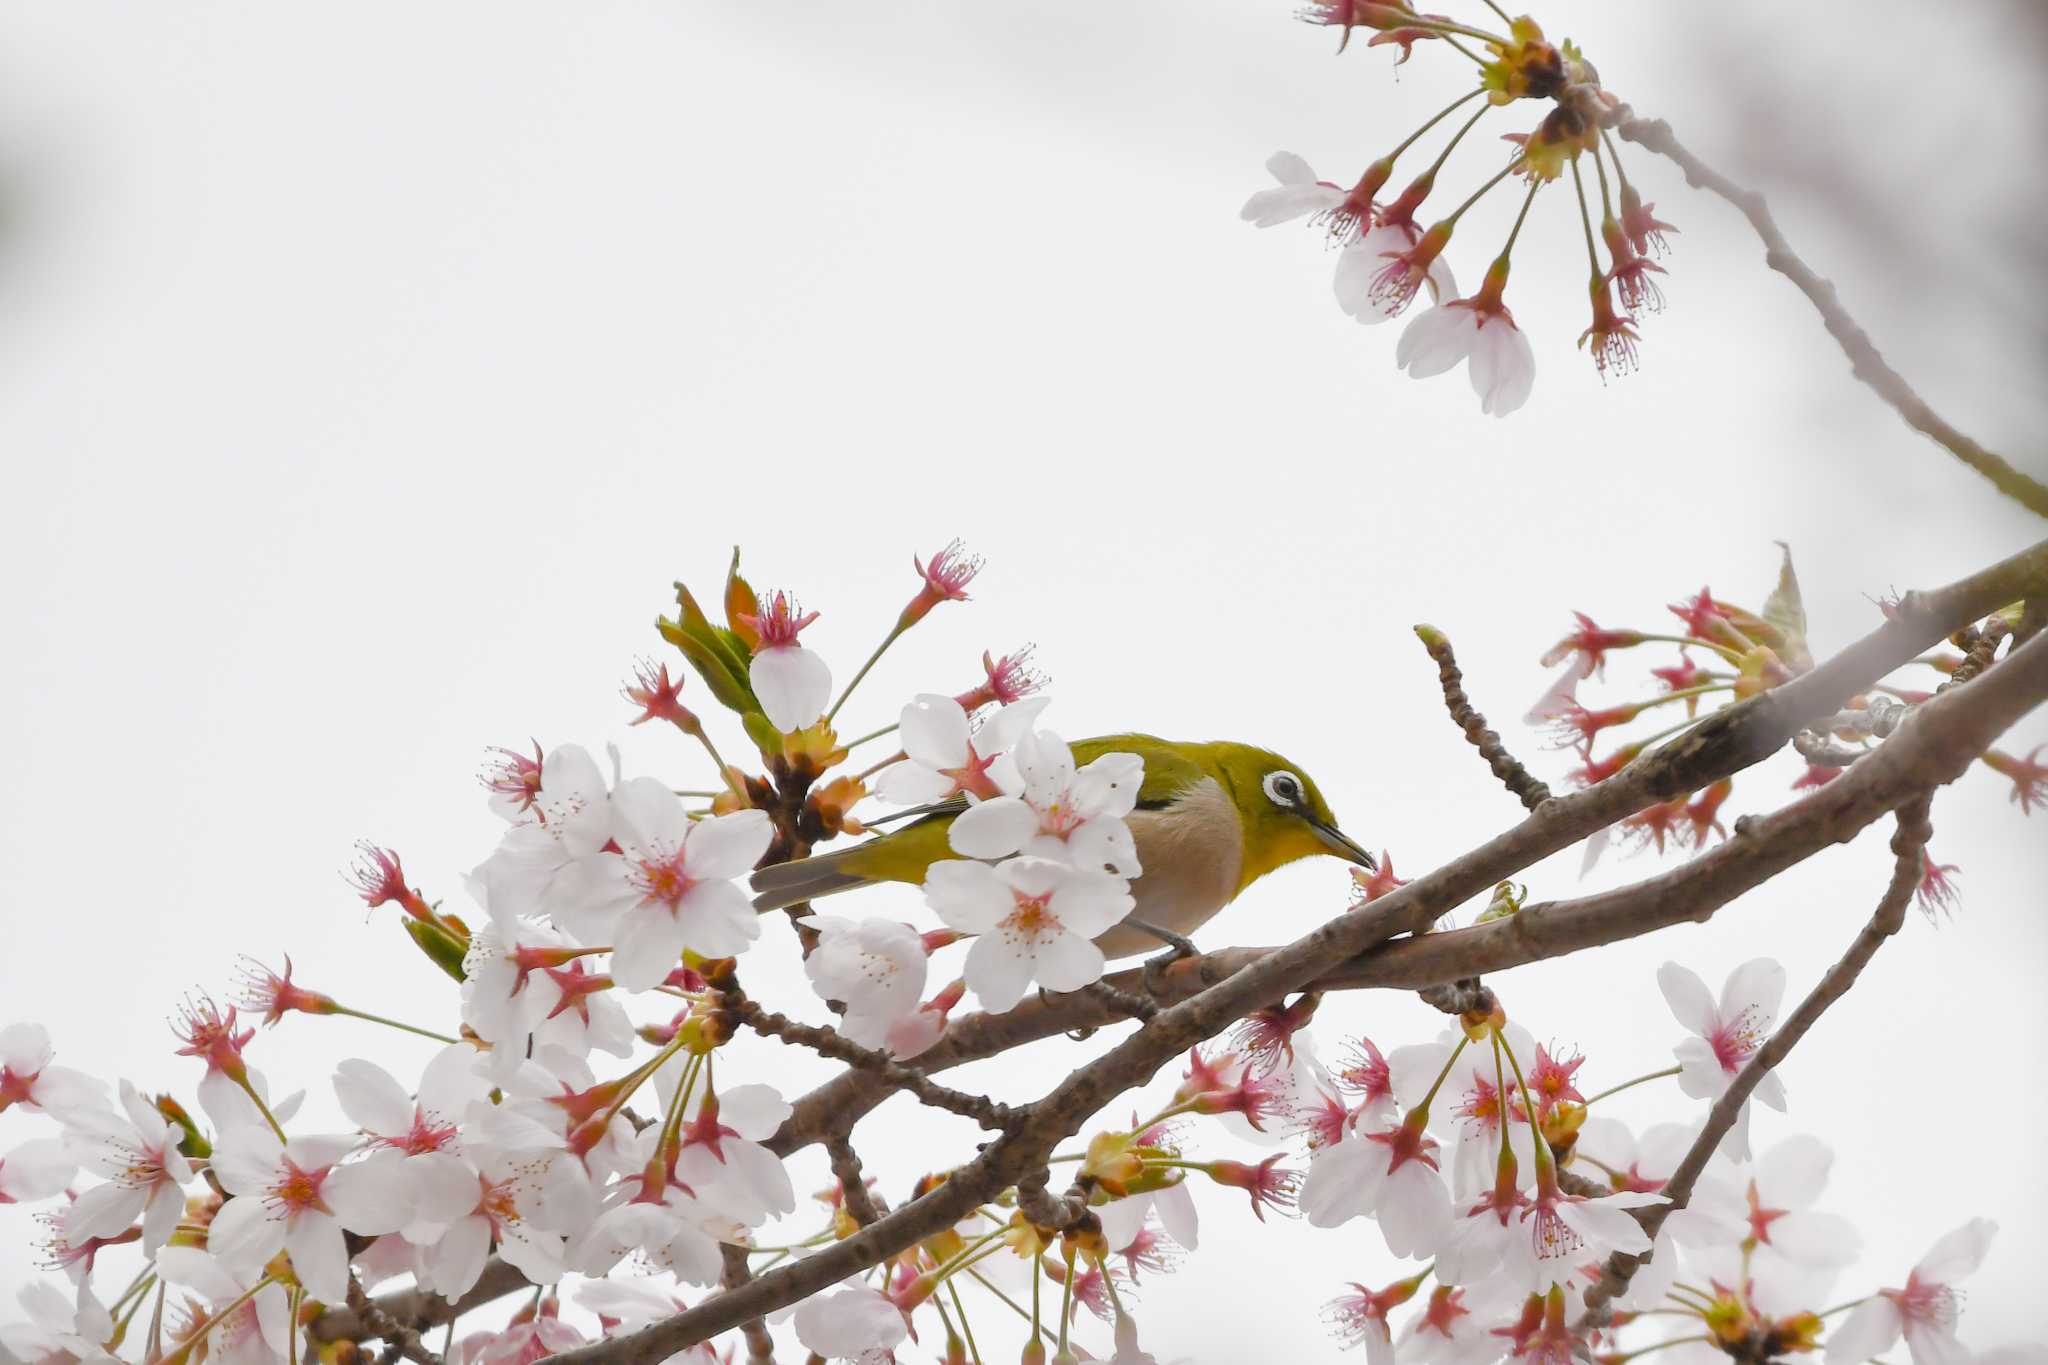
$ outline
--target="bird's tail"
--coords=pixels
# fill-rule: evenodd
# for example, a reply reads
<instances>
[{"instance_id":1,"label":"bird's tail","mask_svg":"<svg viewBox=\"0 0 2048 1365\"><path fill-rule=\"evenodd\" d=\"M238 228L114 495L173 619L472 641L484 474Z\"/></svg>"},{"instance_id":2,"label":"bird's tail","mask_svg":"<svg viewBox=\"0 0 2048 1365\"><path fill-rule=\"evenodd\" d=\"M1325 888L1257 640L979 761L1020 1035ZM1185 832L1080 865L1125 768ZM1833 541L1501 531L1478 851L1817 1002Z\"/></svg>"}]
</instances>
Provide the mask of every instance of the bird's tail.
<instances>
[{"instance_id":1,"label":"bird's tail","mask_svg":"<svg viewBox=\"0 0 2048 1365\"><path fill-rule=\"evenodd\" d=\"M846 867L849 857L860 850L856 847L770 866L756 871L749 882L756 893L753 904L757 912L769 912L867 884L870 878Z\"/></svg>"}]
</instances>

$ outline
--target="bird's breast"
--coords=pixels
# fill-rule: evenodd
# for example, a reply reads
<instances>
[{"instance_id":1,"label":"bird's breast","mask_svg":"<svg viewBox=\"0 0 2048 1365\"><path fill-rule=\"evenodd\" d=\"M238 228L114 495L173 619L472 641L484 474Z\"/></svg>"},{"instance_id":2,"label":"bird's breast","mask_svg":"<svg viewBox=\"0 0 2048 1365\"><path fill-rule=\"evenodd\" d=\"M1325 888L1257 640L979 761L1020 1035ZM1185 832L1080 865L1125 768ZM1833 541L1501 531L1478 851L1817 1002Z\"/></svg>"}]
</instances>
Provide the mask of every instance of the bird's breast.
<instances>
[{"instance_id":1,"label":"bird's breast","mask_svg":"<svg viewBox=\"0 0 2048 1365\"><path fill-rule=\"evenodd\" d=\"M1136 904L1132 916L1181 934L1190 934L1231 901L1238 887L1243 855L1242 825L1232 802L1214 778L1207 778L1182 792L1170 805L1157 811L1136 811L1128 818L1143 873L1130 885ZM1141 931L1118 926L1095 940L1108 957L1124 957L1158 950L1164 945Z\"/></svg>"}]
</instances>

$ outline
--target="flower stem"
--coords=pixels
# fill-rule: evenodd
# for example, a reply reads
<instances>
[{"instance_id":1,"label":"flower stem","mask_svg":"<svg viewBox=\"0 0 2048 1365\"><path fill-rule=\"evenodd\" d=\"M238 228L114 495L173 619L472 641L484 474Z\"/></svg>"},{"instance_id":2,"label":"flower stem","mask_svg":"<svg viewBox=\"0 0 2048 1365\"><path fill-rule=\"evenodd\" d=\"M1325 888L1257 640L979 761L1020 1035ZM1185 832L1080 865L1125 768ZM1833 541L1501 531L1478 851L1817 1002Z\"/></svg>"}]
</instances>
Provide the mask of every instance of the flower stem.
<instances>
[{"instance_id":1,"label":"flower stem","mask_svg":"<svg viewBox=\"0 0 2048 1365\"><path fill-rule=\"evenodd\" d=\"M1473 98L1485 93L1483 87L1469 92L1455 100L1432 116L1387 154L1386 160L1390 163L1397 158L1439 122Z\"/></svg>"},{"instance_id":2,"label":"flower stem","mask_svg":"<svg viewBox=\"0 0 2048 1365\"><path fill-rule=\"evenodd\" d=\"M829 724L846 702L854 690L889 648L909 628L900 620L881 641L842 691L823 718Z\"/></svg>"},{"instance_id":3,"label":"flower stem","mask_svg":"<svg viewBox=\"0 0 2048 1365\"><path fill-rule=\"evenodd\" d=\"M1638 1076L1603 1090L1585 1100L1584 1104L1588 1106L1595 1102L1652 1080L1679 1075L1682 1067L1675 1065L1668 1068Z\"/></svg>"},{"instance_id":4,"label":"flower stem","mask_svg":"<svg viewBox=\"0 0 2048 1365\"><path fill-rule=\"evenodd\" d=\"M744 788L725 761L700 721L690 732L700 743L714 763L720 776L725 782L728 789L744 806L750 801Z\"/></svg>"},{"instance_id":5,"label":"flower stem","mask_svg":"<svg viewBox=\"0 0 2048 1365\"><path fill-rule=\"evenodd\" d=\"M982 1365L982 1358L969 1323L967 1314L956 1284L949 1280L946 1285L949 1294L953 1301L970 1354L976 1365Z\"/></svg>"},{"instance_id":6,"label":"flower stem","mask_svg":"<svg viewBox=\"0 0 2048 1365\"><path fill-rule=\"evenodd\" d=\"M1481 198L1502 180L1519 170L1524 159L1518 157L1492 177L1455 209L1442 223L1454 223Z\"/></svg>"},{"instance_id":7,"label":"flower stem","mask_svg":"<svg viewBox=\"0 0 2048 1365\"><path fill-rule=\"evenodd\" d=\"M1554 1180L1555 1162L1548 1142L1537 1125L1537 1111L1517 1059L1505 1038L1500 1037L1501 1047L1517 1080L1517 1085L1523 1100L1525 1117L1532 1130L1532 1145L1539 1182L1548 1174ZM1502 1122L1504 1131L1511 1120L1506 1107L1502 1105Z\"/></svg>"},{"instance_id":8,"label":"flower stem","mask_svg":"<svg viewBox=\"0 0 2048 1365\"><path fill-rule=\"evenodd\" d=\"M249 1288L204 1320L158 1360L157 1365L180 1365L198 1343L219 1324L251 1300L259 1291L277 1282L273 1276L266 1274Z\"/></svg>"},{"instance_id":9,"label":"flower stem","mask_svg":"<svg viewBox=\"0 0 2048 1365\"><path fill-rule=\"evenodd\" d=\"M337 1004L334 1009L335 1013L379 1024L446 1044L455 1044L461 1040L440 1033L344 1005Z\"/></svg>"},{"instance_id":10,"label":"flower stem","mask_svg":"<svg viewBox=\"0 0 2048 1365\"><path fill-rule=\"evenodd\" d=\"M1600 265L1581 173L1577 156L1571 160L1572 171L1590 265L1593 287L1597 288L1604 275Z\"/></svg>"},{"instance_id":11,"label":"flower stem","mask_svg":"<svg viewBox=\"0 0 2048 1365\"><path fill-rule=\"evenodd\" d=\"M841 747L849 750L860 745L876 739L881 738L896 731L900 728L899 723L893 723L854 739L842 743Z\"/></svg>"},{"instance_id":12,"label":"flower stem","mask_svg":"<svg viewBox=\"0 0 2048 1365\"><path fill-rule=\"evenodd\" d=\"M252 1101L268 1124L281 1144L286 1144L289 1140L281 1124L265 1102L255 1089L245 1072L232 1078L239 1087Z\"/></svg>"},{"instance_id":13,"label":"flower stem","mask_svg":"<svg viewBox=\"0 0 2048 1365\"><path fill-rule=\"evenodd\" d=\"M1529 191L1515 221L1510 233L1497 259L1500 264L1504 267L1523 227L1537 191L1543 182L1539 180L1532 180Z\"/></svg>"},{"instance_id":14,"label":"flower stem","mask_svg":"<svg viewBox=\"0 0 2048 1365\"><path fill-rule=\"evenodd\" d=\"M1469 1041L1469 1037L1461 1036L1429 1090L1409 1116L1409 1121L1414 1121L1417 1115L1426 1117L1433 1101L1441 1087L1450 1074L1458 1058Z\"/></svg>"}]
</instances>

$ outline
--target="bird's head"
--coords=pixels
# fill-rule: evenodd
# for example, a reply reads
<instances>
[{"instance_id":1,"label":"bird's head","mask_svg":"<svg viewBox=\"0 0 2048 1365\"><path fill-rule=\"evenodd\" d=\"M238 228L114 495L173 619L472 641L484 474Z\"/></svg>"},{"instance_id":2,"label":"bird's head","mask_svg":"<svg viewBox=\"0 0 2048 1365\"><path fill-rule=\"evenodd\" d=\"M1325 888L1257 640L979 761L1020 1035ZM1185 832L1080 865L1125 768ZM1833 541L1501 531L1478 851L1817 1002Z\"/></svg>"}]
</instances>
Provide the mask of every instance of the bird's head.
<instances>
[{"instance_id":1,"label":"bird's head","mask_svg":"<svg viewBox=\"0 0 2048 1365\"><path fill-rule=\"evenodd\" d=\"M1297 765L1268 750L1228 742L1217 746L1219 763L1242 825L1245 846L1239 889L1278 867L1305 857L1329 854L1369 869L1377 867L1372 855L1340 829L1335 817L1314 781Z\"/></svg>"}]
</instances>

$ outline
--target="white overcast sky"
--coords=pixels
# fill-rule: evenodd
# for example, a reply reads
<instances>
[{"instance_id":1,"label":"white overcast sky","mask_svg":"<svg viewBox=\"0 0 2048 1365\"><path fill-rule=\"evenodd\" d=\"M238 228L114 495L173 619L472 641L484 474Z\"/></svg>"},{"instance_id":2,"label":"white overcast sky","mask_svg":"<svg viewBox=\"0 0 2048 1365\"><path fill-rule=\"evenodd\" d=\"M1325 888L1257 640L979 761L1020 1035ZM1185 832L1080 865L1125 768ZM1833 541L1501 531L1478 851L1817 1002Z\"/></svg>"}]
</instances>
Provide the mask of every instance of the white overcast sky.
<instances>
[{"instance_id":1,"label":"white overcast sky","mask_svg":"<svg viewBox=\"0 0 2048 1365\"><path fill-rule=\"evenodd\" d=\"M1129 727L1270 744L1315 773L1351 832L1413 873L1477 843L1517 814L1448 722L1410 625L1431 620L1457 642L1475 700L1512 739L1570 609L1640 625L1701 584L1753 603L1769 588L1781 539L1796 550L1820 651L1872 628L1876 594L1956 578L2041 533L1871 400L1729 210L1637 154L1635 174L1682 234L1641 373L1603 387L1571 342L1584 325L1579 227L1561 197L1537 205L1508 298L1537 346L1535 399L1508 422L1482 418L1461 377L1416 384L1393 369L1396 328L1360 329L1330 303L1325 249L1303 230L1252 231L1235 212L1279 147L1344 180L1461 88L1456 62L1425 51L1393 81L1387 56L1287 22L1287 4L622 3L0 0L0 387L8 780L0 786L0 1017L46 1021L67 1063L189 1093L195 1065L169 1055L165 1017L185 990L226 985L235 953L294 954L304 979L372 1010L430 1018L441 981L336 878L358 836L396 846L428 894L451 897L497 833L471 778L487 744L619 741L629 767L699 786L704 771L671 735L630 731L616 691L678 576L712 590L735 541L759 586L790 586L824 615L809 636L846 677L909 591L909 558L960 534L990 558L972 606L940 612L879 668L848 715L858 733L917 690L965 686L979 651L1034 640L1057 685L1049 722L1073 736ZM1931 63L1903 5L1809 9L1743 0L1679 18L1666 6L1570 3L1542 17L1586 46L1612 87L1769 191L1786 227L1939 408L2040 471L2040 278L2024 216L2038 202L2035 25L2018 4L1946 8ZM1840 1152L1825 1205L1858 1218L1869 1255L1843 1289L1898 1282L1932 1237L1979 1211L2005 1227L1969 1302L1966 1336L1989 1346L2027 1333L2048 1248L2038 1135L2048 1118L2025 1040L2048 954L2042 838L1983 771L1936 803L1934 851L1963 868L1963 913L1937 930L1917 917L1786 1066L1794 1110L1760 1135L1812 1128ZM1600 1085L1664 1064L1676 1035L1651 976L1672 955L1714 980L1753 954L1777 954L1803 991L1862 923L1886 875L1880 831L1798 869L1701 926L1500 977L1508 1009L1538 1035L1580 1045ZM1345 1281L1392 1277L1373 1230L1265 1230L1219 1199L1203 1252L1144 1299L1161 1358L1324 1358L1332 1349L1313 1311ZM1203 933L1204 943L1284 941L1343 906L1344 872L1323 861L1274 876ZM858 1136L890 1193L973 1138L892 1102ZM350 1023L305 1023L258 1048L273 1076L364 1052L405 1071L417 1052ZM1398 1045L1437 1028L1411 997L1333 1000L1322 1025ZM1084 1051L1057 1042L962 1079L1029 1099ZM1477 209L1451 255L1475 281L1513 205ZM1798 764L1785 756L1739 782L1733 811L1777 804ZM0 1211L0 1287L29 1274L31 1223ZM749 980L799 990L790 946L771 931ZM1569 854L1528 875L1539 899L1580 889ZM791 1091L820 1073L786 1052L761 1052ZM1583 886L1617 885L1654 865L1614 858ZM1484 151L1452 164L1447 193L1497 162ZM1971 113L1978 88L2000 88L1998 124ZM1623 1117L1690 1116L1633 1094ZM1648 662L1613 666L1617 700ZM0 1148L35 1129L5 1115ZM2048 740L2037 715L2010 747Z\"/></svg>"}]
</instances>

